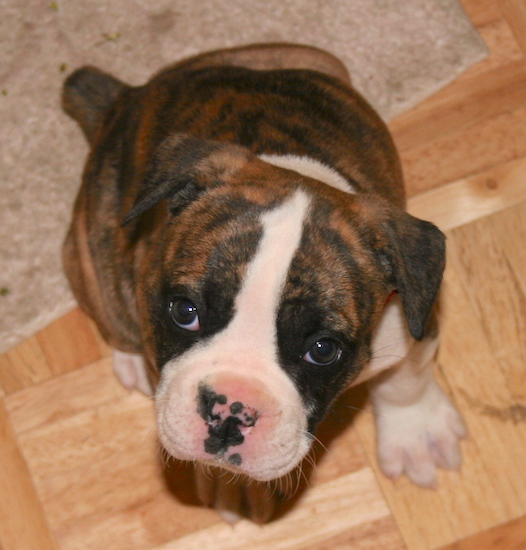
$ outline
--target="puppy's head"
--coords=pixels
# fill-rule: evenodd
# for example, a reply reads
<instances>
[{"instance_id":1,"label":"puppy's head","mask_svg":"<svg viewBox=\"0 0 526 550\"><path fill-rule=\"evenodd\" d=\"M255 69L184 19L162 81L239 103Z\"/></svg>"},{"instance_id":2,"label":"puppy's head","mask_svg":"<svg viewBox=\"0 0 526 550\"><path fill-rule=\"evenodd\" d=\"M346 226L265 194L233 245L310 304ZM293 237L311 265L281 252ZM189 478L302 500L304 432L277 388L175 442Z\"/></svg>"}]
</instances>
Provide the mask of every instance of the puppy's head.
<instances>
[{"instance_id":1,"label":"puppy's head","mask_svg":"<svg viewBox=\"0 0 526 550\"><path fill-rule=\"evenodd\" d=\"M417 220L377 198L350 195L299 174L267 164L240 147L204 141L177 134L161 144L126 224L131 222L153 207L161 210L140 253L143 258L137 283L145 352L161 373L156 398L160 438L167 451L177 458L224 466L262 481L277 478L291 471L308 452L313 432L336 396L356 377L370 358L371 335L392 290L400 293L409 328L415 338L423 338L426 322L438 291L444 264L444 236L431 224Z\"/></svg>"}]
</instances>

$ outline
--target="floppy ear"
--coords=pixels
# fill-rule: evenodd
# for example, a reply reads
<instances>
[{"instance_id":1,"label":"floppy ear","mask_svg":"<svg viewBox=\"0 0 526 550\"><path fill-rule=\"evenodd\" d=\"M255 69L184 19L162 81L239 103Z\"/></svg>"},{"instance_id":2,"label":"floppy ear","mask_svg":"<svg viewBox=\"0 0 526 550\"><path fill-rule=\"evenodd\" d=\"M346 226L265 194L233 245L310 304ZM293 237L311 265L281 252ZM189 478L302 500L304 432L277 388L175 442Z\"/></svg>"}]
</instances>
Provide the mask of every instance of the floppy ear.
<instances>
[{"instance_id":1,"label":"floppy ear","mask_svg":"<svg viewBox=\"0 0 526 550\"><path fill-rule=\"evenodd\" d=\"M391 283L401 296L403 308L411 335L417 340L421 340L424 336L428 319L437 298L445 266L445 235L433 224L416 218L401 210L389 207L390 213L381 223L381 228L386 238L380 252L382 265L387 268L390 275Z\"/></svg>"},{"instance_id":2,"label":"floppy ear","mask_svg":"<svg viewBox=\"0 0 526 550\"><path fill-rule=\"evenodd\" d=\"M102 125L107 114L123 91L130 89L128 85L94 67L86 66L73 72L65 81L62 94L62 105L65 112L79 123L89 143L93 143L97 131Z\"/></svg>"},{"instance_id":3,"label":"floppy ear","mask_svg":"<svg viewBox=\"0 0 526 550\"><path fill-rule=\"evenodd\" d=\"M205 140L186 134L173 134L162 142L148 168L142 185L132 209L126 216L122 225L125 225L164 199L170 199L170 208L174 213L196 199L204 190L219 185L229 178L245 165L250 155L249 151L240 146Z\"/></svg>"}]
</instances>

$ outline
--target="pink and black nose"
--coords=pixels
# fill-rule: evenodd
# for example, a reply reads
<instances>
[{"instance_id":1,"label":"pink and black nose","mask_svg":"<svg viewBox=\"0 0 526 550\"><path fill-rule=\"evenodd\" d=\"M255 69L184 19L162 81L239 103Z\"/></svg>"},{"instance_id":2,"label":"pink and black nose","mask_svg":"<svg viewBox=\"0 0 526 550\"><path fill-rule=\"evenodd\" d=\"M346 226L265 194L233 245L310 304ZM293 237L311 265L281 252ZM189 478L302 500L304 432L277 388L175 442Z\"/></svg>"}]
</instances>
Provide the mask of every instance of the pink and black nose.
<instances>
[{"instance_id":1,"label":"pink and black nose","mask_svg":"<svg viewBox=\"0 0 526 550\"><path fill-rule=\"evenodd\" d=\"M205 384L200 384L198 388L198 412L208 426L208 437L204 442L205 452L216 458L225 458L231 465L238 466L242 465L242 454L230 448L240 446L245 442L246 437L257 423L259 416L258 410L235 398L229 398L226 393L218 393L211 387Z\"/></svg>"}]
</instances>

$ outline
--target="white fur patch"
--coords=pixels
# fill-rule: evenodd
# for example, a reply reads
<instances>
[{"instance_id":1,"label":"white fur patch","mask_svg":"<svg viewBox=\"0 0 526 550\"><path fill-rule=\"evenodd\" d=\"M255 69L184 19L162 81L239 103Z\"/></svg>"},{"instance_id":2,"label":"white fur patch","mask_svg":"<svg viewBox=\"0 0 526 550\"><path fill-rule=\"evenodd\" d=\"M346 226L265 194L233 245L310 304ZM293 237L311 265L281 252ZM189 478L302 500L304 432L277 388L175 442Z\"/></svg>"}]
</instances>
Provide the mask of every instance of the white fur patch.
<instances>
[{"instance_id":1,"label":"white fur patch","mask_svg":"<svg viewBox=\"0 0 526 550\"><path fill-rule=\"evenodd\" d=\"M383 377L372 381L370 388L377 426L377 450L380 466L384 473L395 481L403 472L418 486L435 488L437 480L437 468L458 469L461 463L460 440L467 436L467 430L460 415L448 397L437 383L434 374L434 356L438 342L437 338L427 338L415 343L408 357L402 359Z\"/></svg>"},{"instance_id":2,"label":"white fur patch","mask_svg":"<svg viewBox=\"0 0 526 550\"><path fill-rule=\"evenodd\" d=\"M259 418L255 429L239 451L243 458L243 469L249 476L263 481L280 477L293 469L306 454L310 446L305 408L294 384L278 363L276 318L282 291L294 256L300 244L305 220L308 214L310 199L301 189L278 207L263 214L261 220L263 232L257 251L248 267L240 290L235 301L235 314L228 326L209 341L192 349L165 365L156 399L157 404L159 433L162 443L171 454L180 459L212 461L212 457L202 455L205 424L196 412L196 396L198 386L211 380L212 387L231 377L243 380L238 384L241 394L235 398L244 401L243 392L256 393L263 408L267 402L273 411L269 417L263 413ZM256 389L252 391L247 384Z\"/></svg>"},{"instance_id":3,"label":"white fur patch","mask_svg":"<svg viewBox=\"0 0 526 550\"><path fill-rule=\"evenodd\" d=\"M280 296L294 255L299 245L303 231L303 224L306 217L310 199L301 191L297 191L291 200L272 211L265 214L262 219L263 235L255 257L248 269L240 292L236 300L236 314L224 336L242 347L250 346L256 348L268 359L276 359L276 319Z\"/></svg>"},{"instance_id":4,"label":"white fur patch","mask_svg":"<svg viewBox=\"0 0 526 550\"><path fill-rule=\"evenodd\" d=\"M263 154L258 157L264 161L279 167L295 171L302 175L315 179L335 188L348 193L354 194L357 192L350 183L334 169L320 162L309 157L292 155L269 155Z\"/></svg>"}]
</instances>

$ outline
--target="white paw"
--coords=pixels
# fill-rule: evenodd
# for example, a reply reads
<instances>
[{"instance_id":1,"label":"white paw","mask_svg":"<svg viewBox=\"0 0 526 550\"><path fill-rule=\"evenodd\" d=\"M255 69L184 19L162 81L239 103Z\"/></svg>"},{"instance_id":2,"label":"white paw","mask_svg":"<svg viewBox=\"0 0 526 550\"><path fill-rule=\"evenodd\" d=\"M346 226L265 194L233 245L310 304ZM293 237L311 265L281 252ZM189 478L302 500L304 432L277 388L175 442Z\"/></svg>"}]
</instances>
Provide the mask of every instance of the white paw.
<instances>
[{"instance_id":1,"label":"white paw","mask_svg":"<svg viewBox=\"0 0 526 550\"><path fill-rule=\"evenodd\" d=\"M114 349L114 357L113 368L116 375L122 385L131 390L137 389L147 396L152 396L154 392L149 380L147 376L145 362L142 355L126 353Z\"/></svg>"},{"instance_id":2,"label":"white paw","mask_svg":"<svg viewBox=\"0 0 526 550\"><path fill-rule=\"evenodd\" d=\"M394 480L404 473L417 485L428 488L436 487L437 467L445 469L458 469L461 464L460 440L467 436L467 430L459 413L437 384L433 381L422 399L411 405L401 406L383 402L375 404L377 419L378 456L380 466L385 475Z\"/></svg>"}]
</instances>

